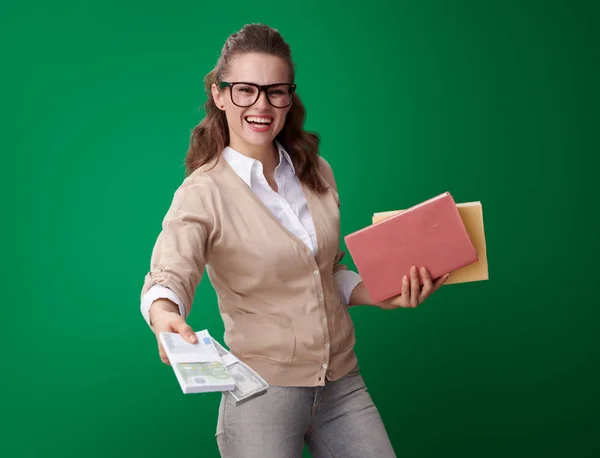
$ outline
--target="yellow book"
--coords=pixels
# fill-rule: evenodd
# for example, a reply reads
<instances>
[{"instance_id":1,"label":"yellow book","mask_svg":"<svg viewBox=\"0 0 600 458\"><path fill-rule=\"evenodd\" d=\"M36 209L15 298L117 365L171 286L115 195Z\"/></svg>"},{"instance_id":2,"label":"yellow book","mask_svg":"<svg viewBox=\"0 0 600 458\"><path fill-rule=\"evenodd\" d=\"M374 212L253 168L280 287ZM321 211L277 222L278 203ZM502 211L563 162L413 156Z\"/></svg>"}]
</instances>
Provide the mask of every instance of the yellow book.
<instances>
[{"instance_id":1,"label":"yellow book","mask_svg":"<svg viewBox=\"0 0 600 458\"><path fill-rule=\"evenodd\" d=\"M488 263L486 249L486 241L483 220L482 203L478 202L457 203L457 207L466 229L477 253L478 257L478 261L452 272L445 284L469 282L485 280L489 279ZM404 211L404 210L391 211L374 213L373 218L373 224L375 224Z\"/></svg>"}]
</instances>

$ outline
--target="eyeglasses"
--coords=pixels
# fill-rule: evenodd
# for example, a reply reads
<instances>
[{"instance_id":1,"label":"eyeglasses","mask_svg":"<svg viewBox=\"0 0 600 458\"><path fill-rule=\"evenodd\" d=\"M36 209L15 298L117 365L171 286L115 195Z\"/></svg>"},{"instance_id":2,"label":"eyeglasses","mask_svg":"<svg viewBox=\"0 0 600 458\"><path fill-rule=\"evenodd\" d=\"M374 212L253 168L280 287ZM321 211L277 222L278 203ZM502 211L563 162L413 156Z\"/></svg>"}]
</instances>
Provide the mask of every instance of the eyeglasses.
<instances>
[{"instance_id":1,"label":"eyeglasses","mask_svg":"<svg viewBox=\"0 0 600 458\"><path fill-rule=\"evenodd\" d=\"M256 103L260 96L260 92L265 92L268 101L274 108L283 108L291 105L295 91L297 85L290 83L278 83L266 85L260 85L252 83L242 82L221 82L218 86L222 89L229 87L232 102L239 107L248 107Z\"/></svg>"}]
</instances>

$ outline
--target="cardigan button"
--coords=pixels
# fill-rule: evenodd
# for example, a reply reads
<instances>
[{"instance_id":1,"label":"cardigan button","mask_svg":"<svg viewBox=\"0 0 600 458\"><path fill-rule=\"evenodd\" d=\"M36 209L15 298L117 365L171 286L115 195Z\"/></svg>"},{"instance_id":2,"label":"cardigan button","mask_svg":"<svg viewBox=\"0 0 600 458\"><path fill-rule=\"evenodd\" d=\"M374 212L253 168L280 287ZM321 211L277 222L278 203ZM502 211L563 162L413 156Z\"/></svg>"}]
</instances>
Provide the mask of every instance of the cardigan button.
<instances>
[{"instance_id":1,"label":"cardigan button","mask_svg":"<svg viewBox=\"0 0 600 458\"><path fill-rule=\"evenodd\" d=\"M313 272L315 276L319 274L319 272L316 268Z\"/></svg>"}]
</instances>

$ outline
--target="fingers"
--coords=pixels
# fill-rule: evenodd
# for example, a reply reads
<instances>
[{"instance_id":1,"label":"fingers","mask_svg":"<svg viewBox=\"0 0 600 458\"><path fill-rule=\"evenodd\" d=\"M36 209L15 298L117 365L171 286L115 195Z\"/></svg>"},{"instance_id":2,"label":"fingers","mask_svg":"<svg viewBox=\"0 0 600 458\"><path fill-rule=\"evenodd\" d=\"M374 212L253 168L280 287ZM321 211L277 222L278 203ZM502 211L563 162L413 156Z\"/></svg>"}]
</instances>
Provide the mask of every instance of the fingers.
<instances>
[{"instance_id":1,"label":"fingers","mask_svg":"<svg viewBox=\"0 0 600 458\"><path fill-rule=\"evenodd\" d=\"M404 275L402 282L402 292L400 298L400 306L404 307L408 307L410 304L410 299L409 280L407 275Z\"/></svg>"},{"instance_id":2,"label":"fingers","mask_svg":"<svg viewBox=\"0 0 600 458\"><path fill-rule=\"evenodd\" d=\"M158 346L159 356L162 362L170 366L170 362L164 349L159 337L161 332L172 332L171 327L165 322L159 320L155 323L154 330L157 341Z\"/></svg>"},{"instance_id":3,"label":"fingers","mask_svg":"<svg viewBox=\"0 0 600 458\"><path fill-rule=\"evenodd\" d=\"M160 340L159 336L161 332L175 332L182 336L183 339L193 344L197 343L197 337L192 328L187 324L182 316L175 313L169 312L157 315L154 327L155 335L156 335L160 359L165 364L170 365L169 360Z\"/></svg>"},{"instance_id":4,"label":"fingers","mask_svg":"<svg viewBox=\"0 0 600 458\"><path fill-rule=\"evenodd\" d=\"M419 304L420 287L420 283L416 267L412 266L410 270L410 281L411 285L410 304L411 307L415 307Z\"/></svg>"},{"instance_id":5,"label":"fingers","mask_svg":"<svg viewBox=\"0 0 600 458\"><path fill-rule=\"evenodd\" d=\"M441 277L436 280L433 286L433 291L437 290L438 288L444 284L449 277L450 275L450 273L448 273Z\"/></svg>"},{"instance_id":6,"label":"fingers","mask_svg":"<svg viewBox=\"0 0 600 458\"><path fill-rule=\"evenodd\" d=\"M397 296L380 304L385 308L391 308L404 307L415 308L444 283L449 278L450 273L438 278L434 282L430 272L426 267L421 267L420 271L423 279L423 285L421 286L420 280L416 266L412 266L408 275L404 275L402 279L402 292Z\"/></svg>"},{"instance_id":7,"label":"fingers","mask_svg":"<svg viewBox=\"0 0 600 458\"><path fill-rule=\"evenodd\" d=\"M159 339L158 342L159 356L162 362L168 365L170 365L170 362L162 345Z\"/></svg>"},{"instance_id":8,"label":"fingers","mask_svg":"<svg viewBox=\"0 0 600 458\"><path fill-rule=\"evenodd\" d=\"M197 337L192 328L181 318L175 325L175 331L183 337L187 341L193 344L197 343Z\"/></svg>"},{"instance_id":9,"label":"fingers","mask_svg":"<svg viewBox=\"0 0 600 458\"><path fill-rule=\"evenodd\" d=\"M170 366L170 362L164 349L159 337L161 332L171 332L170 327L165 323L161 321L157 321L154 326L154 330L156 337L158 348L159 356L162 362Z\"/></svg>"},{"instance_id":10,"label":"fingers","mask_svg":"<svg viewBox=\"0 0 600 458\"><path fill-rule=\"evenodd\" d=\"M424 301L430 294L433 290L433 284L431 276L427 268L422 266L421 270L421 274L423 279L423 286L419 298L419 302Z\"/></svg>"}]
</instances>

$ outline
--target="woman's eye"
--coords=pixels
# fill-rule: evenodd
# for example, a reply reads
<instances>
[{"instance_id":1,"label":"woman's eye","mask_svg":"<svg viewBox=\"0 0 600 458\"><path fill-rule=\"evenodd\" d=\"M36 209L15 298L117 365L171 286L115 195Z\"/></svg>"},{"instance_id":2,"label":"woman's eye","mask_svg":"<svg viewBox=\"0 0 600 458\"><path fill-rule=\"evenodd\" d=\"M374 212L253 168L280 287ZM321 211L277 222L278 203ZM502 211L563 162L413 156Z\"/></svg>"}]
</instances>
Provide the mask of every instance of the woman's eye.
<instances>
[{"instance_id":1,"label":"woman's eye","mask_svg":"<svg viewBox=\"0 0 600 458\"><path fill-rule=\"evenodd\" d=\"M237 91L235 92L246 93L250 93L248 94L255 93L257 89L251 86L236 86L235 90Z\"/></svg>"}]
</instances>

